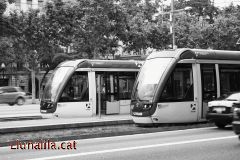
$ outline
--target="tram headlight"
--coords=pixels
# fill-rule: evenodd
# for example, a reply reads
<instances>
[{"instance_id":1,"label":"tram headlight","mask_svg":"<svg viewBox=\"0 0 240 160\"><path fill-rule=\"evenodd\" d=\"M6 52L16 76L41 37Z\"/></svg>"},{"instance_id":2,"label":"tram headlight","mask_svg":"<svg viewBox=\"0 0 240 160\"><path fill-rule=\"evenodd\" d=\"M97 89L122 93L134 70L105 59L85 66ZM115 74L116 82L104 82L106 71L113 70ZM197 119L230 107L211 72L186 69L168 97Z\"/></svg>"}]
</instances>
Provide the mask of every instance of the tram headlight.
<instances>
[{"instance_id":1,"label":"tram headlight","mask_svg":"<svg viewBox=\"0 0 240 160\"><path fill-rule=\"evenodd\" d=\"M47 107L48 109L53 108L53 103L47 103Z\"/></svg>"},{"instance_id":2,"label":"tram headlight","mask_svg":"<svg viewBox=\"0 0 240 160\"><path fill-rule=\"evenodd\" d=\"M152 104L144 104L143 109L150 109L152 106Z\"/></svg>"}]
</instances>

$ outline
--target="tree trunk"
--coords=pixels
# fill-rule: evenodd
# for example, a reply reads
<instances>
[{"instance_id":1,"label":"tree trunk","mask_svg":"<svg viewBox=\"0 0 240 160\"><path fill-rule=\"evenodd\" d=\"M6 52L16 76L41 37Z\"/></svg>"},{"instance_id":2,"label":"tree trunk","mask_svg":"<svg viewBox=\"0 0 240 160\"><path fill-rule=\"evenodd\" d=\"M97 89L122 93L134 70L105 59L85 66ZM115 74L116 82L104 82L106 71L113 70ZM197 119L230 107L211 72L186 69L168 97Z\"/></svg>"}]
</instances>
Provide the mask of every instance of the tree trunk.
<instances>
[{"instance_id":1,"label":"tree trunk","mask_svg":"<svg viewBox=\"0 0 240 160\"><path fill-rule=\"evenodd\" d=\"M36 91L35 78L36 75L34 74L36 74L34 70L31 71L32 85L32 104L36 104Z\"/></svg>"}]
</instances>

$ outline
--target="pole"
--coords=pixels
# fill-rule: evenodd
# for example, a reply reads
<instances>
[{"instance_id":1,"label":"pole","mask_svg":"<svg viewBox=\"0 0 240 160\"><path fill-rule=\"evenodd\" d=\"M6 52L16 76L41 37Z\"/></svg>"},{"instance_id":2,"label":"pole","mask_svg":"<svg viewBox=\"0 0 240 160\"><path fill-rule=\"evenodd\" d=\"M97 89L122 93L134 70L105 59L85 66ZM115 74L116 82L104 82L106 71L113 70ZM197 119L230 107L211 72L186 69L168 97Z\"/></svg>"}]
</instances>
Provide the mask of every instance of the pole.
<instances>
[{"instance_id":1,"label":"pole","mask_svg":"<svg viewBox=\"0 0 240 160\"><path fill-rule=\"evenodd\" d=\"M164 10L163 6L164 7L163 2L162 1L161 10L161 14L162 12L163 13ZM163 14L162 15L162 23L160 24L164 24L163 23L164 14Z\"/></svg>"},{"instance_id":2,"label":"pole","mask_svg":"<svg viewBox=\"0 0 240 160\"><path fill-rule=\"evenodd\" d=\"M98 92L98 115L100 119L101 117L101 75L99 74L97 78Z\"/></svg>"},{"instance_id":3,"label":"pole","mask_svg":"<svg viewBox=\"0 0 240 160\"><path fill-rule=\"evenodd\" d=\"M35 83L35 71L33 70L31 71L32 85L32 104L36 104L35 97L36 97L35 90L36 89L35 86L36 88Z\"/></svg>"},{"instance_id":4,"label":"pole","mask_svg":"<svg viewBox=\"0 0 240 160\"><path fill-rule=\"evenodd\" d=\"M172 37L172 48L175 49L175 36L174 21L174 0L171 0L171 14L170 12L171 23Z\"/></svg>"},{"instance_id":5,"label":"pole","mask_svg":"<svg viewBox=\"0 0 240 160\"><path fill-rule=\"evenodd\" d=\"M39 78L38 78L38 98L40 102L40 98L41 98L41 86L40 86L41 78L39 73ZM39 72L40 73L40 72Z\"/></svg>"}]
</instances>

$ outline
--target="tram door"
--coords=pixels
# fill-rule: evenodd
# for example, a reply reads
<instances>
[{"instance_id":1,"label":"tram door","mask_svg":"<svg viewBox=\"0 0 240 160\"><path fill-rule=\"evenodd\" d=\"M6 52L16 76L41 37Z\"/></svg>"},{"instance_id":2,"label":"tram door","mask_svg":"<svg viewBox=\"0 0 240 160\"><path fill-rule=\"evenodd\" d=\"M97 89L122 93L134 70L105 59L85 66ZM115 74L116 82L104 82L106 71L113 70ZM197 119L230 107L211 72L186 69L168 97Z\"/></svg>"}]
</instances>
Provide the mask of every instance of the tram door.
<instances>
[{"instance_id":1,"label":"tram door","mask_svg":"<svg viewBox=\"0 0 240 160\"><path fill-rule=\"evenodd\" d=\"M201 72L202 96L202 101L201 118L204 119L206 118L206 112L207 114L208 105L207 107L209 101L215 100L217 97L217 92L216 77L215 64L201 64Z\"/></svg>"},{"instance_id":2,"label":"tram door","mask_svg":"<svg viewBox=\"0 0 240 160\"><path fill-rule=\"evenodd\" d=\"M74 117L78 117L91 116L92 114L92 104L89 100L89 79L88 72L86 71L80 71L82 72L76 71L68 81L63 91L62 92L57 105L57 109L55 113L56 115L61 116L65 115Z\"/></svg>"},{"instance_id":3,"label":"tram door","mask_svg":"<svg viewBox=\"0 0 240 160\"><path fill-rule=\"evenodd\" d=\"M119 92L119 88L118 73L116 72L111 72L106 74L105 78L106 94L106 114L116 114L120 113L120 109L119 96L118 98Z\"/></svg>"},{"instance_id":4,"label":"tram door","mask_svg":"<svg viewBox=\"0 0 240 160\"><path fill-rule=\"evenodd\" d=\"M96 77L98 77L99 74L101 78L100 84L101 102L101 114L116 114L120 112L119 95L119 90L118 72L98 72ZM97 115L99 111L98 107L97 106ZM98 86L97 87L98 89Z\"/></svg>"},{"instance_id":5,"label":"tram door","mask_svg":"<svg viewBox=\"0 0 240 160\"><path fill-rule=\"evenodd\" d=\"M198 102L196 98L197 92L197 85L196 68L195 64L183 63L179 63L175 68L168 79L168 80L160 97L156 113L158 121L162 123L178 123L193 122L197 121L198 111Z\"/></svg>"}]
</instances>

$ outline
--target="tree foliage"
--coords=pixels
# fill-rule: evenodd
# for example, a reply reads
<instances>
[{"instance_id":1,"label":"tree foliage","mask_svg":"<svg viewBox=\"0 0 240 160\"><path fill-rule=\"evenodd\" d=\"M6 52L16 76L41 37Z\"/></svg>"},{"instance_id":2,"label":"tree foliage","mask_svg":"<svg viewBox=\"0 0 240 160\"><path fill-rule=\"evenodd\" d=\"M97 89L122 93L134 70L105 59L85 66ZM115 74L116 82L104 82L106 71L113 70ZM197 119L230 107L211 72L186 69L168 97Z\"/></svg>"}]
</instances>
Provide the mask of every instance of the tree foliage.
<instances>
[{"instance_id":1,"label":"tree foliage","mask_svg":"<svg viewBox=\"0 0 240 160\"><path fill-rule=\"evenodd\" d=\"M208 21L204 20L199 21L188 15L183 15L179 18L178 18L176 22L177 24L176 30L177 44L179 48L183 47L196 48L203 48L208 49L206 48L225 50L238 50L240 49L238 45L236 43L240 36L240 28L239 24L240 24L239 18L237 10L238 7L233 7L236 9L233 9L231 5L231 8L224 8L226 9L220 13L215 19L213 24L209 24ZM231 13L231 17L230 15L225 13L230 11L228 10L230 9L235 11Z\"/></svg>"},{"instance_id":2,"label":"tree foliage","mask_svg":"<svg viewBox=\"0 0 240 160\"><path fill-rule=\"evenodd\" d=\"M171 43L170 22L165 18L163 22L162 15L153 20L153 15L157 13L159 9L161 0L154 1L148 0L122 0L118 1L94 0L78 0L66 3L60 0L55 0L47 3L43 11L31 10L28 12L14 12L1 23L1 30L3 30L0 41L1 45L1 54L8 61L14 61L24 63L28 63L32 69L40 64L45 67L47 71L53 68L58 64L52 61L58 59L59 62L65 59L80 58L97 58L115 54L118 47L121 43L126 51L144 55L147 48L162 49L168 48ZM239 46L235 45L240 33L239 25L240 15L240 7L232 5L221 10L217 8L208 0L178 0L174 2L176 10L191 6L190 12L184 13L179 13L175 15L175 21L176 45L179 47L224 49L239 50ZM75 50L71 53L63 53L62 48L66 48L70 46ZM3 13L6 7L4 3L0 3L0 13Z\"/></svg>"},{"instance_id":3,"label":"tree foliage","mask_svg":"<svg viewBox=\"0 0 240 160\"><path fill-rule=\"evenodd\" d=\"M219 9L212 4L210 0L178 0L175 5L176 9L182 9L186 7L191 7L191 10L189 12L190 14L195 16L199 21L201 17L202 18L206 19L207 22L211 24L214 23L214 19L219 13Z\"/></svg>"}]
</instances>

